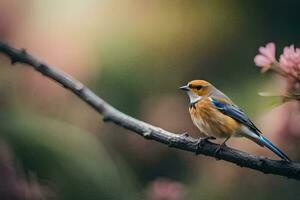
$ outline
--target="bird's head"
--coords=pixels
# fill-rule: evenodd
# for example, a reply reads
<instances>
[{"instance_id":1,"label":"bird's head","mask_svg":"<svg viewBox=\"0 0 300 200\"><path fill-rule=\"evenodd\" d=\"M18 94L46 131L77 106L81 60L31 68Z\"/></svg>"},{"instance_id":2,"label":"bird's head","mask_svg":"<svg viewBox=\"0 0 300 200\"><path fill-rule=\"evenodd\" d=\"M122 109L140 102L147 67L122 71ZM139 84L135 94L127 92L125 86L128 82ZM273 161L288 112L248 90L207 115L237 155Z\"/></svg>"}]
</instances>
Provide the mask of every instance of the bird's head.
<instances>
[{"instance_id":1,"label":"bird's head","mask_svg":"<svg viewBox=\"0 0 300 200\"><path fill-rule=\"evenodd\" d=\"M192 103L194 103L199 100L204 96L208 96L213 88L214 88L209 82L202 80L192 80L194 81L190 81L188 84L181 87L179 88L182 90L186 92L187 92L188 96L189 96L191 104Z\"/></svg>"}]
</instances>

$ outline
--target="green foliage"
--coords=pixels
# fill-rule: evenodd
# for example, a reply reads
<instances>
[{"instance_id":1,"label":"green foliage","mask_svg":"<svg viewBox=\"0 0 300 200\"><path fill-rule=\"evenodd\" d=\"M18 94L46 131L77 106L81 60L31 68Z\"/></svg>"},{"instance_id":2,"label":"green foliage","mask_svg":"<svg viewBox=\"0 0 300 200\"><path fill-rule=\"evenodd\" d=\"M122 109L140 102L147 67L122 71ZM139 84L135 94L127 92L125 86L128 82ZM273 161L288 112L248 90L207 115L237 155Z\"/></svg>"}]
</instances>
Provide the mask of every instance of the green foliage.
<instances>
[{"instance_id":1,"label":"green foliage","mask_svg":"<svg viewBox=\"0 0 300 200\"><path fill-rule=\"evenodd\" d=\"M36 174L40 182L45 183L55 190L60 198L65 200L70 199L121 199L136 199L136 193L134 183L127 170L124 164L117 166L111 159L97 138L93 135L63 122L32 115L28 113L11 113L8 111L1 113L1 136L7 139L12 146L20 163L20 167L24 168L25 172L30 172ZM118 167L122 167L121 171Z\"/></svg>"}]
</instances>

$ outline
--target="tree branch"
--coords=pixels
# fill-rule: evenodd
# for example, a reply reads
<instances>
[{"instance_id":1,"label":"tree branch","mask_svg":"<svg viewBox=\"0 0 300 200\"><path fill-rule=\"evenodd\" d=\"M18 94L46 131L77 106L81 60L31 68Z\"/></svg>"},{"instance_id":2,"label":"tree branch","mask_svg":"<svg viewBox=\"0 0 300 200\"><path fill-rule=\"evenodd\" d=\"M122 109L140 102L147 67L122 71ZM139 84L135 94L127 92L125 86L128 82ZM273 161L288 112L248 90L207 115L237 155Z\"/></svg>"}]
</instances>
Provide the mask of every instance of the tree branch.
<instances>
[{"instance_id":1,"label":"tree branch","mask_svg":"<svg viewBox=\"0 0 300 200\"><path fill-rule=\"evenodd\" d=\"M147 139L151 139L174 148L201 154L234 163L241 167L245 167L259 171L267 174L271 174L283 176L294 179L300 180L300 164L295 162L288 163L283 161L277 161L261 156L257 156L227 147L222 148L216 156L215 153L219 145L206 141L202 142L199 149L198 140L184 134L180 135L169 132L160 128L134 118L121 112L104 101L80 82L76 80L67 74L41 61L29 54L23 49L19 50L11 47L0 41L0 52L6 55L10 58L12 64L19 63L27 64L42 74L52 79L75 94L102 115L105 122L113 122L117 125L132 131Z\"/></svg>"}]
</instances>

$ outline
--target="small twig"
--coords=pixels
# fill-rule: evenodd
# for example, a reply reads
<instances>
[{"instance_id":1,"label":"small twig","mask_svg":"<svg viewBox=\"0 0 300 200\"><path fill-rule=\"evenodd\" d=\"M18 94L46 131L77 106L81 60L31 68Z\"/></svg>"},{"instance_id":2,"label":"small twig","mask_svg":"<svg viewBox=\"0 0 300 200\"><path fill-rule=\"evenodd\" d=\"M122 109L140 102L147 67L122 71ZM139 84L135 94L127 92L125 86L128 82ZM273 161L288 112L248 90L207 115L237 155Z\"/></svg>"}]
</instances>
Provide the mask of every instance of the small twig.
<instances>
[{"instance_id":1,"label":"small twig","mask_svg":"<svg viewBox=\"0 0 300 200\"><path fill-rule=\"evenodd\" d=\"M81 83L65 73L40 61L28 53L24 50L18 50L0 42L0 52L8 56L13 64L17 62L27 64L39 72L60 84L71 91L97 111L102 115L104 121L110 121L116 124L134 132L146 139L154 140L170 147L201 154L212 157L215 157L215 152L218 147L218 145L205 140L201 145L201 149L199 150L198 140L191 137L186 134L180 135L169 132L134 118L121 112L107 103L86 87ZM238 165L238 166L250 168L268 174L278 175L300 180L300 164L295 162L288 163L283 161L278 161L263 157L250 154L224 146L218 154L218 158Z\"/></svg>"}]
</instances>

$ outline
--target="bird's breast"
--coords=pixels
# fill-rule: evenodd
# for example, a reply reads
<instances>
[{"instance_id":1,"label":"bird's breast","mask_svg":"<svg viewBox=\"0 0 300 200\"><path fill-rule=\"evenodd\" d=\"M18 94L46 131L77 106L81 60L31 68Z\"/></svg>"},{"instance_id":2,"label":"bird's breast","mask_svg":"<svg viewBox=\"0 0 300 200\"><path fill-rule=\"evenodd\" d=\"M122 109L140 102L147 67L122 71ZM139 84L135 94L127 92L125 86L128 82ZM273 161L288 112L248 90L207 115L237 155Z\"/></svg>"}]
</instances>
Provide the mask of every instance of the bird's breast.
<instances>
[{"instance_id":1,"label":"bird's breast","mask_svg":"<svg viewBox=\"0 0 300 200\"><path fill-rule=\"evenodd\" d=\"M214 107L214 106L208 98L205 98L194 104L190 106L189 110L191 117L192 120L195 125L200 131L209 136L212 136L218 138L226 138L226 137L234 135L239 129L240 128L240 124L229 116L225 115Z\"/></svg>"}]
</instances>

